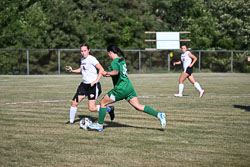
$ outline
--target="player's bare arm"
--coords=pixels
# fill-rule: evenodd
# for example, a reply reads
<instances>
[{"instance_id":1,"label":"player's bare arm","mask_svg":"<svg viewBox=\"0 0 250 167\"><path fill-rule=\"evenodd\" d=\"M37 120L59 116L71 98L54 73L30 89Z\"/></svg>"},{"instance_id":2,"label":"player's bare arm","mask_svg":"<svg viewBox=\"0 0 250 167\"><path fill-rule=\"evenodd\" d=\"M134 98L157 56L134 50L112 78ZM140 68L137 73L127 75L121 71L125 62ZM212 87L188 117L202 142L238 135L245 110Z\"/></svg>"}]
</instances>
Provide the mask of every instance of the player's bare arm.
<instances>
[{"instance_id":1,"label":"player's bare arm","mask_svg":"<svg viewBox=\"0 0 250 167\"><path fill-rule=\"evenodd\" d=\"M76 73L80 73L81 72L81 68L80 68L73 70L71 66L66 66L66 70L70 72Z\"/></svg>"},{"instance_id":2,"label":"player's bare arm","mask_svg":"<svg viewBox=\"0 0 250 167\"><path fill-rule=\"evenodd\" d=\"M195 56L191 53L188 54L188 55L191 59L192 57L192 63L188 66L191 67L195 64L195 63L197 60L196 56Z\"/></svg>"},{"instance_id":3,"label":"player's bare arm","mask_svg":"<svg viewBox=\"0 0 250 167\"><path fill-rule=\"evenodd\" d=\"M181 61L176 61L178 62L174 62L173 65L173 66L181 64Z\"/></svg>"},{"instance_id":4,"label":"player's bare arm","mask_svg":"<svg viewBox=\"0 0 250 167\"><path fill-rule=\"evenodd\" d=\"M96 63L96 68L99 70L98 75L96 79L96 80L91 83L91 87L94 86L98 81L99 83L100 78L101 80L102 74L104 70L101 64L99 62L97 65Z\"/></svg>"},{"instance_id":5,"label":"player's bare arm","mask_svg":"<svg viewBox=\"0 0 250 167\"><path fill-rule=\"evenodd\" d=\"M119 72L115 70L114 70L110 72L103 71L105 72L101 73L103 74L103 76L107 77L114 76L119 74Z\"/></svg>"}]
</instances>

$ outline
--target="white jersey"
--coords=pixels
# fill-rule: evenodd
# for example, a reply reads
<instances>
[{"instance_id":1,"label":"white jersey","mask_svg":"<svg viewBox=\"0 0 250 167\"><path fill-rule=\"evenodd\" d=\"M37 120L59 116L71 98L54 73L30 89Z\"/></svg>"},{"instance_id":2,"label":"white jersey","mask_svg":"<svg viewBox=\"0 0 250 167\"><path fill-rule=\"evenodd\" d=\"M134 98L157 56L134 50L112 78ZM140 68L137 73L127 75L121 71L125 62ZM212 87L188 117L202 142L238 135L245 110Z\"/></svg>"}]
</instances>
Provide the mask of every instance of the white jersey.
<instances>
[{"instance_id":1,"label":"white jersey","mask_svg":"<svg viewBox=\"0 0 250 167\"><path fill-rule=\"evenodd\" d=\"M183 69L185 73L187 68L192 62L192 58L189 57L189 53L192 53L190 51L186 51L186 52L181 54L181 60L183 65Z\"/></svg>"},{"instance_id":2,"label":"white jersey","mask_svg":"<svg viewBox=\"0 0 250 167\"><path fill-rule=\"evenodd\" d=\"M87 58L82 58L81 61L81 67L80 65L82 75L83 83L85 84L89 84L96 80L98 76L97 69L96 70L96 65L99 63L97 59L91 55L88 55Z\"/></svg>"}]
</instances>

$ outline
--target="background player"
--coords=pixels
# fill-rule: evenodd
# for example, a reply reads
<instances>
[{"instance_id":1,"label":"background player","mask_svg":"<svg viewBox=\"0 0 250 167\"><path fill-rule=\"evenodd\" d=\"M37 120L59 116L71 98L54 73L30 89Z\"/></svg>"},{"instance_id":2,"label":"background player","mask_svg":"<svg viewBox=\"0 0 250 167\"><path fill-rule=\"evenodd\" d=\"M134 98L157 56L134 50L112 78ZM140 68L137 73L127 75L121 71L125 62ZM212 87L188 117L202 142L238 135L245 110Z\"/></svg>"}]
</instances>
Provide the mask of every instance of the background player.
<instances>
[{"instance_id":1,"label":"background player","mask_svg":"<svg viewBox=\"0 0 250 167\"><path fill-rule=\"evenodd\" d=\"M73 70L71 66L66 66L66 68L69 72L78 73L82 72L82 81L78 87L74 97L73 96L72 103L70 109L69 121L65 123L67 124L71 123L72 125L74 122L75 116L77 112L77 107L80 102L87 96L88 98L88 107L89 111L99 111L100 109L100 105L96 105L96 102L97 98L101 93L101 85L99 81L102 77L102 73L104 70L102 66L96 58L89 54L90 50L89 51L89 47L86 43L80 46L81 51L81 55L82 55L80 68ZM114 113L114 107L112 106L106 108L110 115L111 120L113 120L115 116ZM99 72L96 71L98 70Z\"/></svg>"},{"instance_id":2,"label":"background player","mask_svg":"<svg viewBox=\"0 0 250 167\"><path fill-rule=\"evenodd\" d=\"M98 122L97 124L91 124L90 123L89 128L101 131L103 130L103 124L107 109L106 108L107 105L123 99L127 100L136 110L142 111L153 116L158 118L160 120L162 128L165 128L166 124L166 114L164 113L159 113L150 107L146 105L142 105L140 104L136 93L132 84L129 79L127 75L127 69L126 64L124 58L120 57L119 56L119 55L124 57L123 53L117 46L113 45L112 45L107 48L108 55L112 60L111 65L109 68L109 72L103 71L102 74L107 77L112 77L114 88L106 94L100 102L101 108L99 113Z\"/></svg>"},{"instance_id":3,"label":"background player","mask_svg":"<svg viewBox=\"0 0 250 167\"><path fill-rule=\"evenodd\" d=\"M187 45L183 44L181 48L182 52L181 57L181 61L175 62L174 61L173 65L181 64L182 61L183 67L183 71L180 76L179 81L179 92L178 94L174 94L174 96L178 97L182 97L183 95L184 85L183 83L187 77L188 79L200 93L200 97L202 97L203 96L205 92L201 87L199 83L194 80L193 70L193 66L197 60L197 59L191 52L187 50Z\"/></svg>"}]
</instances>

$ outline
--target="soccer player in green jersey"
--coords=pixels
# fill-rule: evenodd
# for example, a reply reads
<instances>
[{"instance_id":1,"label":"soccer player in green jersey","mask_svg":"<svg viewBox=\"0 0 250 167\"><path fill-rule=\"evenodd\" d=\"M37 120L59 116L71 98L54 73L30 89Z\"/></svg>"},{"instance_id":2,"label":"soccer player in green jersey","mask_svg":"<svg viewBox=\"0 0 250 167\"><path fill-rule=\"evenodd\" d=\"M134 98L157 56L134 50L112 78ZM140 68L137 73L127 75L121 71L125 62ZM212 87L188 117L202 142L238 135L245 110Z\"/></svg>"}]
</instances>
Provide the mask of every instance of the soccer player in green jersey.
<instances>
[{"instance_id":1,"label":"soccer player in green jersey","mask_svg":"<svg viewBox=\"0 0 250 167\"><path fill-rule=\"evenodd\" d=\"M90 124L88 128L93 129L100 131L104 130L103 129L103 125L106 114L107 109L106 108L107 105L115 102L124 99L130 103L135 109L146 113L158 118L160 121L162 129L163 128L165 128L166 124L166 114L164 113L160 113L156 111L149 106L140 104L136 93L133 86L128 77L127 72L127 68L126 63L123 57L124 57L123 52L115 45L112 45L108 46L107 51L109 56L112 60L111 64L109 68L109 72L104 71L102 72L103 76L108 77L112 77L114 88L106 94L100 102L100 106L101 106L98 119L98 123L94 124Z\"/></svg>"}]
</instances>

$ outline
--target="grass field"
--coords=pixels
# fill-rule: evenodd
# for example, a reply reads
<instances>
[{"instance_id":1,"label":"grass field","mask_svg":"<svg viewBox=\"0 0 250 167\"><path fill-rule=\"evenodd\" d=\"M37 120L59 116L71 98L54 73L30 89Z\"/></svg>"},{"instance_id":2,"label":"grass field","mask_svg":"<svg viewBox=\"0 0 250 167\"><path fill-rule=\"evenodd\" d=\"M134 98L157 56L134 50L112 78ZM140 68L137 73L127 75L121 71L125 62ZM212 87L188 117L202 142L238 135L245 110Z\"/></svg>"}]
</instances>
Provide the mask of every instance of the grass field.
<instances>
[{"instance_id":1,"label":"grass field","mask_svg":"<svg viewBox=\"0 0 250 167\"><path fill-rule=\"evenodd\" d=\"M116 116L115 120L111 122L107 114L103 132L80 130L79 121L81 117L87 116L96 121L98 114L89 112L87 108L87 101L85 100L79 105L76 124L70 125L64 125L69 116L70 102L81 79L81 75L41 76L0 76L0 166L115 166L210 166L246 166L250 167L250 74L220 73L196 73L195 77L206 91L204 98L198 98L198 93L188 81L185 82L184 98L174 98L172 94L177 93L179 74L135 74L129 76L136 90L142 104L147 104L158 111L167 113L167 127L163 132L160 128L160 122L155 118L135 110L125 101L114 103ZM101 82L103 91L101 97L112 88L111 78L103 78Z\"/></svg>"}]
</instances>

